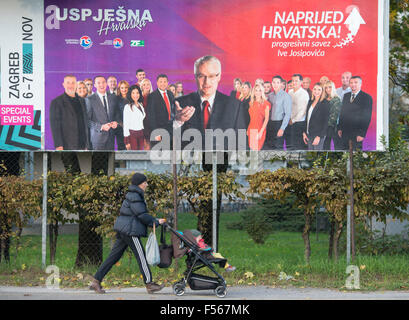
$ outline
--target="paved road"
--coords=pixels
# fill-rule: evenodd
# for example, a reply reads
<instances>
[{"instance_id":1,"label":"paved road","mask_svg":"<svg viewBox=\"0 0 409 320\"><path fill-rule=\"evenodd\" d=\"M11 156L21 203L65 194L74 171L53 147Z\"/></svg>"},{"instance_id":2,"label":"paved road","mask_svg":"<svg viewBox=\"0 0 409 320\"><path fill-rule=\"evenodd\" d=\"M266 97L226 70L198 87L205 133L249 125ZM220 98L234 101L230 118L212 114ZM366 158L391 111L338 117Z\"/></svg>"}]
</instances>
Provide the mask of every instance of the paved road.
<instances>
[{"instance_id":1,"label":"paved road","mask_svg":"<svg viewBox=\"0 0 409 320\"><path fill-rule=\"evenodd\" d=\"M48 289L45 287L12 287L0 286L0 300L152 300L156 301L161 300L176 300L180 301L187 300L222 300L214 295L212 291L193 291L188 288L183 296L179 297L174 295L170 287L164 288L161 292L149 295L144 288L136 288L114 289L107 290L106 294L101 295L85 289ZM349 291L348 292L329 289L303 288L275 288L264 286L243 286L241 287L229 287L227 295L224 299L235 300L409 300L409 291L381 291L371 292Z\"/></svg>"}]
</instances>

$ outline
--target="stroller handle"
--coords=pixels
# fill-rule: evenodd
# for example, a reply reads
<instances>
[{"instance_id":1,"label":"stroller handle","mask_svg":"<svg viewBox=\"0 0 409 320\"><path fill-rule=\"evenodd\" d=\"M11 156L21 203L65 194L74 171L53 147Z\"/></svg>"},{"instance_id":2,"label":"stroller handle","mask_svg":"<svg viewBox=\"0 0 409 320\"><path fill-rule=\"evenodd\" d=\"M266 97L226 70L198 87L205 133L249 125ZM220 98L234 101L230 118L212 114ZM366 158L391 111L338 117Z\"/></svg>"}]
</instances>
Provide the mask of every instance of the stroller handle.
<instances>
[{"instance_id":1,"label":"stroller handle","mask_svg":"<svg viewBox=\"0 0 409 320\"><path fill-rule=\"evenodd\" d=\"M172 231L176 232L176 230L171 227L167 222L165 222L161 225Z\"/></svg>"}]
</instances>

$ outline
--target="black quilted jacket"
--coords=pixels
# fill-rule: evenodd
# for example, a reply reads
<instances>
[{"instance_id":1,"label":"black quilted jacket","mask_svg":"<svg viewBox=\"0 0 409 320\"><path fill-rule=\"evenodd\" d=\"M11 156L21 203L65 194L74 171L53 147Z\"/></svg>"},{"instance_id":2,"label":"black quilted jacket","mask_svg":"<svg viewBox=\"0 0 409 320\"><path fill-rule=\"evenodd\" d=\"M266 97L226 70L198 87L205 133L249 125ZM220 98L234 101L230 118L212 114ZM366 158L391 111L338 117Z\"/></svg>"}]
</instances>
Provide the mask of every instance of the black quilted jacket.
<instances>
[{"instance_id":1,"label":"black quilted jacket","mask_svg":"<svg viewBox=\"0 0 409 320\"><path fill-rule=\"evenodd\" d=\"M120 216L116 219L113 230L129 236L147 237L147 226L152 226L155 222L155 226L159 226L158 220L151 216L148 212L146 204L144 198L144 192L140 187L133 185L129 185L128 192L120 210Z\"/></svg>"}]
</instances>

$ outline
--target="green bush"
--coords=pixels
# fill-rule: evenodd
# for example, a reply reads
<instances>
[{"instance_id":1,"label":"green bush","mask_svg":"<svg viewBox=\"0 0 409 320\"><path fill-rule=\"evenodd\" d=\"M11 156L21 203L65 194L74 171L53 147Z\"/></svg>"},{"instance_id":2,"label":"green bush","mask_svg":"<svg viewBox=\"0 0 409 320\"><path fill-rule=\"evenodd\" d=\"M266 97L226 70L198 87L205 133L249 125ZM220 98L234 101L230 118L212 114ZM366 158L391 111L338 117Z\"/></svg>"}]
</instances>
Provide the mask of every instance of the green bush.
<instances>
[{"instance_id":1,"label":"green bush","mask_svg":"<svg viewBox=\"0 0 409 320\"><path fill-rule=\"evenodd\" d=\"M246 210L242 212L242 220L243 228L255 242L259 244L263 244L267 238L272 232L272 228L271 223L267 216L262 208L255 206L253 210Z\"/></svg>"},{"instance_id":2,"label":"green bush","mask_svg":"<svg viewBox=\"0 0 409 320\"><path fill-rule=\"evenodd\" d=\"M229 229L240 230L244 230L244 221L250 213L257 212L264 215L266 220L273 231L278 231L301 232L303 229L305 221L302 210L293 207L293 199L289 198L287 202L283 203L274 199L269 199L260 198L256 199L253 199L254 204L245 210L241 210L242 219L241 221L228 223L226 227Z\"/></svg>"},{"instance_id":3,"label":"green bush","mask_svg":"<svg viewBox=\"0 0 409 320\"><path fill-rule=\"evenodd\" d=\"M409 254L409 243L408 238L409 234L409 230L405 233L393 235L387 235L378 230L371 230L369 226L363 221L355 221L355 250L356 254L367 255L390 255ZM346 232L344 227L344 229L340 239L340 246L341 252L345 252L346 246Z\"/></svg>"}]
</instances>

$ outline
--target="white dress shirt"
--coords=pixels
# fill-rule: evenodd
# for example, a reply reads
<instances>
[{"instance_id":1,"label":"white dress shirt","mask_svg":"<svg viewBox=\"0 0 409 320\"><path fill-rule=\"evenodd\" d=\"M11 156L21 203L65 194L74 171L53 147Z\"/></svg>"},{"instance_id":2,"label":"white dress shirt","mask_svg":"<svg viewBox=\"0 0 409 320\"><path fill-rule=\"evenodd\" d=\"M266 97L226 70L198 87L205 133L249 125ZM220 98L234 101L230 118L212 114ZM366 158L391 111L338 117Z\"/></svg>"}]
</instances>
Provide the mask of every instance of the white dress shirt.
<instances>
[{"instance_id":1,"label":"white dress shirt","mask_svg":"<svg viewBox=\"0 0 409 320\"><path fill-rule=\"evenodd\" d=\"M144 117L145 119L146 114L142 105L142 104L139 103L139 109L137 106L133 105L132 111L130 105L131 104L126 104L124 108L123 117L123 125L124 137L128 137L130 134L129 130L133 130L137 131L145 129L144 128L143 123Z\"/></svg>"},{"instance_id":2,"label":"white dress shirt","mask_svg":"<svg viewBox=\"0 0 409 320\"><path fill-rule=\"evenodd\" d=\"M208 101L209 103L209 111L210 115L212 112L212 110L214 103L216 92L215 94L208 98L207 99L201 96L200 99L201 97L201 109L203 113L203 103L204 101Z\"/></svg>"},{"instance_id":3,"label":"white dress shirt","mask_svg":"<svg viewBox=\"0 0 409 320\"><path fill-rule=\"evenodd\" d=\"M96 92L100 99L103 106L104 106L104 102L103 98L105 95L105 98L107 106L107 113L109 117L109 107L108 98L108 94L106 91L105 94L102 94L97 91L98 92Z\"/></svg>"},{"instance_id":4,"label":"white dress shirt","mask_svg":"<svg viewBox=\"0 0 409 320\"><path fill-rule=\"evenodd\" d=\"M306 112L308 103L310 98L308 93L305 89L301 88L298 89L298 90L294 92L293 88L288 92L292 99L292 103L291 120L293 123L297 122L304 121L306 117Z\"/></svg>"}]
</instances>

